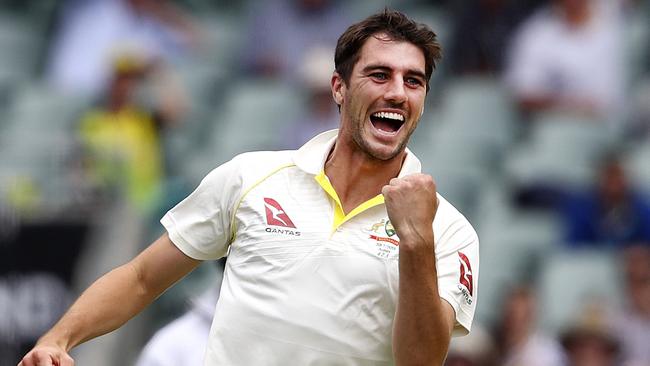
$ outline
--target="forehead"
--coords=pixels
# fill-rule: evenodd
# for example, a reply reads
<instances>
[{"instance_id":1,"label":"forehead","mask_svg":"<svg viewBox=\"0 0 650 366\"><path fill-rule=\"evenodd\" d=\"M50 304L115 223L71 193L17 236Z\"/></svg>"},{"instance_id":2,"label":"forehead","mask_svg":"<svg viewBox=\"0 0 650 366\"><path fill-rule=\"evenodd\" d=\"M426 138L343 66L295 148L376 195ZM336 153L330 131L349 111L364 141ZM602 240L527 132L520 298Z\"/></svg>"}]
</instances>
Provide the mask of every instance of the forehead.
<instances>
[{"instance_id":1,"label":"forehead","mask_svg":"<svg viewBox=\"0 0 650 366\"><path fill-rule=\"evenodd\" d=\"M363 45L360 51L359 59L354 67L359 70L367 66L376 64L389 67L398 70L412 70L425 73L425 59L424 54L420 48L409 42L392 40L385 35L379 34L370 36Z\"/></svg>"}]
</instances>

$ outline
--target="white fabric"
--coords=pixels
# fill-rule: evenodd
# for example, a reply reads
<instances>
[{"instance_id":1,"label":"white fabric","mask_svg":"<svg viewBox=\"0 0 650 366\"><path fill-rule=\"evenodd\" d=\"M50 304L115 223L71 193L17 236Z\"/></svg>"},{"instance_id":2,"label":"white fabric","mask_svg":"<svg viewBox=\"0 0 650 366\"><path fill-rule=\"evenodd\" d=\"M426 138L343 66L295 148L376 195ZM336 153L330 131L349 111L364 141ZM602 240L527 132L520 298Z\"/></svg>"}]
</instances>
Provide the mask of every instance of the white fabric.
<instances>
[{"instance_id":1,"label":"white fabric","mask_svg":"<svg viewBox=\"0 0 650 366\"><path fill-rule=\"evenodd\" d=\"M400 240L383 225L388 219L384 204L372 207L333 230L334 204L314 178L322 169L336 136L335 130L319 135L297 151L246 153L213 170L191 195L165 215L161 221L175 244L186 254L197 259L216 259L229 252L220 297L211 331L205 365L392 365L391 334L398 292L398 246L377 238ZM466 334L470 329L475 309L478 273L478 238L467 220L443 198L439 196L440 204L433 226L434 231L440 296L452 305L458 316L454 334ZM265 197L275 200L287 216L277 211L273 217L291 220L295 227L284 227L267 224ZM459 252L467 256L471 264L473 295L460 281L461 263ZM399 176L420 172L420 162L409 151Z\"/></svg>"},{"instance_id":2,"label":"white fabric","mask_svg":"<svg viewBox=\"0 0 650 366\"><path fill-rule=\"evenodd\" d=\"M210 326L218 296L218 288L211 289L199 298L193 308L184 315L157 331L146 345L137 361L135 366L197 366L202 364L210 330Z\"/></svg>"},{"instance_id":3,"label":"white fabric","mask_svg":"<svg viewBox=\"0 0 650 366\"><path fill-rule=\"evenodd\" d=\"M560 345L554 339L539 333L534 333L518 348L510 352L504 359L503 366L518 366L522 365L533 366L565 365L566 361L564 353Z\"/></svg>"},{"instance_id":4,"label":"white fabric","mask_svg":"<svg viewBox=\"0 0 650 366\"><path fill-rule=\"evenodd\" d=\"M557 9L543 8L523 23L515 38L509 54L506 81L517 95L528 97L552 96L570 101L587 100L594 102L598 111L605 117L610 117L621 111L624 95L624 75L622 55L622 41L621 14L612 7L595 2L593 6L594 15L587 24L579 28L572 28L565 22Z\"/></svg>"}]
</instances>

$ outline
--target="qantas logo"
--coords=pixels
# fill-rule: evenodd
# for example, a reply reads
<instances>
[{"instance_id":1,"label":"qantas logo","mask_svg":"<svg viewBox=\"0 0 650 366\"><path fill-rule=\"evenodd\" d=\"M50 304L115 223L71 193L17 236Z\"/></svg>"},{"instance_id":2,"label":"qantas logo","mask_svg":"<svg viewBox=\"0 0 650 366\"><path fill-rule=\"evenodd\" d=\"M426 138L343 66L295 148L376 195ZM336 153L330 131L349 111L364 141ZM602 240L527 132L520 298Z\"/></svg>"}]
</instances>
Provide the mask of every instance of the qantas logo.
<instances>
[{"instance_id":1,"label":"qantas logo","mask_svg":"<svg viewBox=\"0 0 650 366\"><path fill-rule=\"evenodd\" d=\"M294 224L283 209L278 202L271 198L264 198L264 203L265 207L267 224L270 225L291 228L296 228Z\"/></svg>"},{"instance_id":2,"label":"qantas logo","mask_svg":"<svg viewBox=\"0 0 650 366\"><path fill-rule=\"evenodd\" d=\"M473 278L472 271L469 259L464 253L458 252L460 260L460 281L459 279L460 284L464 286L469 295L470 299L473 295ZM468 301L470 303L472 302Z\"/></svg>"}]
</instances>

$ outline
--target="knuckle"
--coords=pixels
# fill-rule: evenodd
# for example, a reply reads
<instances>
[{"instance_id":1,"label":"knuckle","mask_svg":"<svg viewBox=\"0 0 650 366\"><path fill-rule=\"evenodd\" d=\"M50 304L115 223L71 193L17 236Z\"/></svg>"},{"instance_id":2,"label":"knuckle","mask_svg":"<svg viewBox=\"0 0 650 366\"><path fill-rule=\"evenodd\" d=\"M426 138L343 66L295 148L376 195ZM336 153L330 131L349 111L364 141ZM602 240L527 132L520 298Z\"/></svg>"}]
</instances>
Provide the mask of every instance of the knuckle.
<instances>
[{"instance_id":1,"label":"knuckle","mask_svg":"<svg viewBox=\"0 0 650 366\"><path fill-rule=\"evenodd\" d=\"M436 183L434 179L431 175L426 175L423 177L423 181L425 184L426 185L435 189L436 187Z\"/></svg>"},{"instance_id":2,"label":"knuckle","mask_svg":"<svg viewBox=\"0 0 650 366\"><path fill-rule=\"evenodd\" d=\"M421 177L422 181L426 183L433 183L434 181L432 176L427 174L422 174Z\"/></svg>"}]
</instances>

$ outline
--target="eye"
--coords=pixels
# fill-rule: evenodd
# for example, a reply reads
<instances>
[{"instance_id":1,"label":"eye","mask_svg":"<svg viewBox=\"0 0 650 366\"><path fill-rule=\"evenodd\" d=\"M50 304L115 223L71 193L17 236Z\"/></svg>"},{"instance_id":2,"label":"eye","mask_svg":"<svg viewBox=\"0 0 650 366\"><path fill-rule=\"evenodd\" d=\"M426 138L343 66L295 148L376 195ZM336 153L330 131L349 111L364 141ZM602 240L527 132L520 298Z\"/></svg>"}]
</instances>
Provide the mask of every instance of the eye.
<instances>
[{"instance_id":1,"label":"eye","mask_svg":"<svg viewBox=\"0 0 650 366\"><path fill-rule=\"evenodd\" d=\"M415 86L419 86L423 85L423 83L420 79L412 77L409 77L405 80L408 85Z\"/></svg>"},{"instance_id":2,"label":"eye","mask_svg":"<svg viewBox=\"0 0 650 366\"><path fill-rule=\"evenodd\" d=\"M383 81L388 79L388 77L387 73L381 72L376 72L371 74L370 73L370 77L377 80Z\"/></svg>"}]
</instances>

